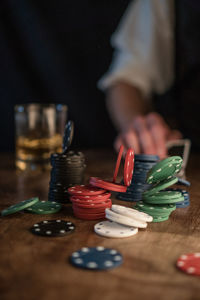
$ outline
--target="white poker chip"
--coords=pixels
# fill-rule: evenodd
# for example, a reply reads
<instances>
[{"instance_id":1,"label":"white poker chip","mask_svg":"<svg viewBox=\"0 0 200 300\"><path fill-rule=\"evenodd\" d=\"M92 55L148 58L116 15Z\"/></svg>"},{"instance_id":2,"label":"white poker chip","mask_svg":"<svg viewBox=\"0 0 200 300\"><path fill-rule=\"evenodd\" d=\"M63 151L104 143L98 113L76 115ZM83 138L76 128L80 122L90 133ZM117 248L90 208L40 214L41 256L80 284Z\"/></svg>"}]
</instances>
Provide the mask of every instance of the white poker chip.
<instances>
[{"instance_id":1,"label":"white poker chip","mask_svg":"<svg viewBox=\"0 0 200 300\"><path fill-rule=\"evenodd\" d=\"M145 228L147 227L147 223L136 220L133 219L119 214L115 212L108 208L105 209L106 217L107 219L114 222L124 225L134 227L141 228Z\"/></svg>"},{"instance_id":2,"label":"white poker chip","mask_svg":"<svg viewBox=\"0 0 200 300\"><path fill-rule=\"evenodd\" d=\"M109 221L103 221L96 224L95 223L94 229L95 233L96 233L101 236L105 237L116 238L121 238L130 237L138 233L138 228L126 226L119 224L115 222Z\"/></svg>"},{"instance_id":3,"label":"white poker chip","mask_svg":"<svg viewBox=\"0 0 200 300\"><path fill-rule=\"evenodd\" d=\"M113 211L124 216L126 216L134 219L138 221L145 222L151 222L153 221L153 217L147 214L136 210L132 208L124 207L126 206L116 205L112 205L112 211Z\"/></svg>"}]
</instances>

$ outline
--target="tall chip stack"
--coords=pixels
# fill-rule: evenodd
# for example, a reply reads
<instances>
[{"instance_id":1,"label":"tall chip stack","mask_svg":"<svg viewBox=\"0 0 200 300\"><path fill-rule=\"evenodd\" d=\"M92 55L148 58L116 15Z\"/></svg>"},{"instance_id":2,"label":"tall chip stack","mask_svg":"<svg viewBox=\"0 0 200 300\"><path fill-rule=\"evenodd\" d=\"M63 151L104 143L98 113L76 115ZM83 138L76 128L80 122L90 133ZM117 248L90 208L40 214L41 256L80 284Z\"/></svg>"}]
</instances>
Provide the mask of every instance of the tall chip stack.
<instances>
[{"instance_id":1,"label":"tall chip stack","mask_svg":"<svg viewBox=\"0 0 200 300\"><path fill-rule=\"evenodd\" d=\"M126 192L124 193L118 193L117 195L117 199L124 201L136 202L142 200L142 193L146 190L151 186L150 184L146 183L146 180L147 174L152 167L158 162L159 158L158 156L154 155L140 155L135 154L135 158L134 171L131 184L128 187Z\"/></svg>"},{"instance_id":2,"label":"tall chip stack","mask_svg":"<svg viewBox=\"0 0 200 300\"><path fill-rule=\"evenodd\" d=\"M49 201L53 201L63 203L69 203L69 197L67 189L71 186L83 183L84 177L84 171L86 166L84 154L81 152L69 151L70 146L73 138L74 128L73 122L69 121L66 126L64 135L63 140L63 153L52 153L50 160L52 168L51 171L50 178L49 193L48 197Z\"/></svg>"}]
</instances>

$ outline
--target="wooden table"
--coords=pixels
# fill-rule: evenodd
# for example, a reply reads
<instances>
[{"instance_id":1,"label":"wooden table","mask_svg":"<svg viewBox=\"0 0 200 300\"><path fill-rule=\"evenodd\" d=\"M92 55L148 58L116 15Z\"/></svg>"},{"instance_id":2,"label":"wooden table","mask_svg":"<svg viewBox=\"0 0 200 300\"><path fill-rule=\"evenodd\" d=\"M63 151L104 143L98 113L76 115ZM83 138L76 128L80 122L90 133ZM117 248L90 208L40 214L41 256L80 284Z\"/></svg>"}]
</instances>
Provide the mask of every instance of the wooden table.
<instances>
[{"instance_id":1,"label":"wooden table","mask_svg":"<svg viewBox=\"0 0 200 300\"><path fill-rule=\"evenodd\" d=\"M59 213L55 215L35 215L24 213L17 213L0 219L0 299L41 300L67 299L71 300L76 299L114 300L119 299L160 299L173 300L200 299L200 278L187 275L176 269L175 264L177 258L184 253L200 251L200 190L199 186L200 178L200 156L193 156L190 160L187 175L192 184L190 189L191 197L191 206L184 209L177 209L166 222L150 224L146 230L140 230L138 234L130 238L120 239L109 239L98 236L93 232L94 221L82 221L73 217L72 210L69 204ZM14 157L10 155L1 155L0 170L0 209L32 196L38 196L42 199L47 199L49 173L27 175L17 173L14 168ZM68 257L74 251L84 246L98 246L116 248L124 255L124 262L121 267L108 271L88 271L75 268L69 264ZM70 220L76 224L76 230L73 234L60 238L48 238L35 236L29 232L29 228L36 222L47 219L59 218ZM86 179L91 175L98 176L112 176L116 155L111 151L86 151L88 165ZM121 202L113 199L113 201L124 205L129 205L125 202Z\"/></svg>"}]
</instances>

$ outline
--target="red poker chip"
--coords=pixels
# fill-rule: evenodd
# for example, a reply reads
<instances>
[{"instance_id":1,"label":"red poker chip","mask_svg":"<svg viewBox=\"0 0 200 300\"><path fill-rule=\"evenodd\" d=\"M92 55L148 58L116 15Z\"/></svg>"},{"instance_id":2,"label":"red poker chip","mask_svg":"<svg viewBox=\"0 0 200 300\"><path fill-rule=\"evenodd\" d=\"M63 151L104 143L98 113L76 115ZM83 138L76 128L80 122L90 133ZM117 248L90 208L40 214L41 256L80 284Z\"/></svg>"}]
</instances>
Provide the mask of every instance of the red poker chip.
<instances>
[{"instance_id":1,"label":"red poker chip","mask_svg":"<svg viewBox=\"0 0 200 300\"><path fill-rule=\"evenodd\" d=\"M102 194L106 192L104 189L99 188L89 185L78 185L68 188L68 192L73 195L82 195L86 196L97 195Z\"/></svg>"},{"instance_id":2,"label":"red poker chip","mask_svg":"<svg viewBox=\"0 0 200 300\"><path fill-rule=\"evenodd\" d=\"M87 205L94 204L94 205L97 204L105 203L107 200L110 200L110 198L106 199L90 200L92 199L88 200L84 200L79 198L75 196L71 196L73 197L70 197L71 202L83 204Z\"/></svg>"},{"instance_id":3,"label":"red poker chip","mask_svg":"<svg viewBox=\"0 0 200 300\"><path fill-rule=\"evenodd\" d=\"M94 177L91 177L90 180L90 184L96 187L102 188L105 189L112 191L119 192L126 192L127 188L127 186L122 185L115 183L113 183L109 181L102 180L98 178Z\"/></svg>"},{"instance_id":4,"label":"red poker chip","mask_svg":"<svg viewBox=\"0 0 200 300\"><path fill-rule=\"evenodd\" d=\"M81 202L77 200L74 200L72 201L74 205L81 207L90 208L94 208L94 207L98 208L112 205L112 203L111 199L107 199L107 200L100 203L93 202L91 203L87 203Z\"/></svg>"},{"instance_id":5,"label":"red poker chip","mask_svg":"<svg viewBox=\"0 0 200 300\"><path fill-rule=\"evenodd\" d=\"M122 145L121 144L120 148L116 164L114 173L113 178L113 183L115 183L118 173L122 157L124 149L124 146Z\"/></svg>"},{"instance_id":6,"label":"red poker chip","mask_svg":"<svg viewBox=\"0 0 200 300\"><path fill-rule=\"evenodd\" d=\"M107 192L97 195L83 196L85 195L76 195L72 196L72 198L75 197L76 199L80 199L81 200L90 202L95 201L103 201L110 198L111 197L111 193L110 192Z\"/></svg>"},{"instance_id":7,"label":"red poker chip","mask_svg":"<svg viewBox=\"0 0 200 300\"><path fill-rule=\"evenodd\" d=\"M89 220L94 220L105 219L105 213L101 214L103 213L99 214L89 214L89 215L77 213L74 212L75 217L80 218L78 219Z\"/></svg>"},{"instance_id":8,"label":"red poker chip","mask_svg":"<svg viewBox=\"0 0 200 300\"><path fill-rule=\"evenodd\" d=\"M73 204L73 209L74 213L77 213L85 215L103 214L105 213L105 208L107 207L95 208L81 208L77 206L74 206Z\"/></svg>"},{"instance_id":9,"label":"red poker chip","mask_svg":"<svg viewBox=\"0 0 200 300\"><path fill-rule=\"evenodd\" d=\"M181 255L178 259L176 263L176 266L182 271L190 275L193 275L200 276L200 252L196 253L192 253Z\"/></svg>"},{"instance_id":10,"label":"red poker chip","mask_svg":"<svg viewBox=\"0 0 200 300\"><path fill-rule=\"evenodd\" d=\"M128 148L125 159L124 172L124 183L126 186L130 186L132 180L134 165L134 150L130 148L129 150Z\"/></svg>"}]
</instances>

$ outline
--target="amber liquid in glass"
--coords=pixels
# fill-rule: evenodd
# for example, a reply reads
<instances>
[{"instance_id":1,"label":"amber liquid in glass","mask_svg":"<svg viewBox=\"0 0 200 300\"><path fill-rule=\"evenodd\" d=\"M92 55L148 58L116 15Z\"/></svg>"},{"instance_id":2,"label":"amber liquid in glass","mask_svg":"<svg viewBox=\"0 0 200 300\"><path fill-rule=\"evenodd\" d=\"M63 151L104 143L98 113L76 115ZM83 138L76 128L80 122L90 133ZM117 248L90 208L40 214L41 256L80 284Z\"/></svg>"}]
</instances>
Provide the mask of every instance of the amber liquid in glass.
<instances>
[{"instance_id":1,"label":"amber liquid in glass","mask_svg":"<svg viewBox=\"0 0 200 300\"><path fill-rule=\"evenodd\" d=\"M16 142L16 167L22 171L27 170L43 169L45 170L50 168L49 160L51 153L57 152L61 152L62 148L62 137L59 133L49 137L34 138L34 135L27 137L21 136L17 137Z\"/></svg>"}]
</instances>

